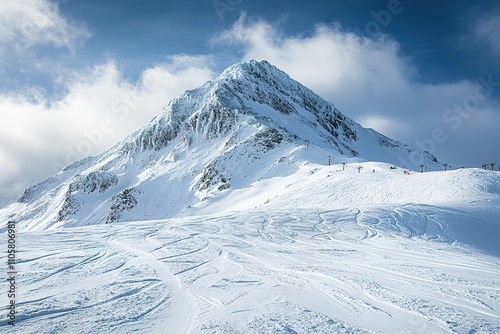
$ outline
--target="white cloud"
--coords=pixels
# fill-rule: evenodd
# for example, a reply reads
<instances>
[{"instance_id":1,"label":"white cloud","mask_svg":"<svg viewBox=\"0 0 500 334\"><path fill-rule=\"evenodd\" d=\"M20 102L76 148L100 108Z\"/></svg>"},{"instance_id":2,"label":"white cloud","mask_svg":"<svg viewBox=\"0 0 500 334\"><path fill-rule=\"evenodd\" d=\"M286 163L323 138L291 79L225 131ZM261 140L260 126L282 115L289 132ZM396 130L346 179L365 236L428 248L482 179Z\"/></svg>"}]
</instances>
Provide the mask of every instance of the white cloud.
<instances>
[{"instance_id":1,"label":"white cloud","mask_svg":"<svg viewBox=\"0 0 500 334\"><path fill-rule=\"evenodd\" d=\"M396 128L405 128L406 126L404 123L398 122L392 119L379 116L367 115L359 118L358 121L363 127L375 129L382 133L386 133L391 132L391 129Z\"/></svg>"},{"instance_id":2,"label":"white cloud","mask_svg":"<svg viewBox=\"0 0 500 334\"><path fill-rule=\"evenodd\" d=\"M395 41L389 38L380 37L377 41L353 33L342 31L340 26L336 25L332 26L318 25L311 36L302 37L282 37L278 30L270 24L264 21L249 23L243 15L231 29L223 32L218 41L225 42L238 43L243 45L245 52L244 59L266 59L303 83L321 92L331 91L355 84L382 92L392 89L383 83L388 82L401 85L407 85L406 77L415 75L415 69L403 58L398 55L399 47Z\"/></svg>"},{"instance_id":3,"label":"white cloud","mask_svg":"<svg viewBox=\"0 0 500 334\"><path fill-rule=\"evenodd\" d=\"M18 0L14 1L4 1L0 2L0 45L11 45L17 49L21 49L43 44L48 44L58 47L63 47L73 50L77 42L82 39L86 39L90 37L90 33L83 25L72 22L61 16L57 5L47 0Z\"/></svg>"},{"instance_id":4,"label":"white cloud","mask_svg":"<svg viewBox=\"0 0 500 334\"><path fill-rule=\"evenodd\" d=\"M497 54L500 53L500 41L498 37L500 33L500 15L495 15L497 16L482 17L477 20L472 32L466 39L466 43L471 43L476 44L477 41L482 41L488 43L490 48L492 48Z\"/></svg>"},{"instance_id":5,"label":"white cloud","mask_svg":"<svg viewBox=\"0 0 500 334\"><path fill-rule=\"evenodd\" d=\"M37 94L20 94L0 95L0 112L2 119L0 125L0 189L5 189L9 193L0 193L0 203L19 197L21 189L30 186L32 182L38 181L53 174L72 161L91 155L99 154L146 123L159 113L163 106L186 90L198 86L214 76L213 72L202 64L208 62L199 57L180 56L172 59L171 63L146 69L136 83L131 83L123 79L115 64L111 62L91 69L85 76L83 71L68 79L68 92L62 99L50 103ZM13 180L19 180L17 192L9 188Z\"/></svg>"}]
</instances>

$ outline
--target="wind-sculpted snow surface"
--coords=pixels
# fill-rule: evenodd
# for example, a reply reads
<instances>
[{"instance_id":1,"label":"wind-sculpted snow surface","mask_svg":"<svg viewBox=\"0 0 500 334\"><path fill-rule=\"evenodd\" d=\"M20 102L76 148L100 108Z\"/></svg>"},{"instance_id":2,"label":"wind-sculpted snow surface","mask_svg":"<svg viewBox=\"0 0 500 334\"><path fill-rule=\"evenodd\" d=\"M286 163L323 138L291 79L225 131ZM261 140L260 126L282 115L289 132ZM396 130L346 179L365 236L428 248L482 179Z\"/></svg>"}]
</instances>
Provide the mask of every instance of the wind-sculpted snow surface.
<instances>
[{"instance_id":1,"label":"wind-sculpted snow surface","mask_svg":"<svg viewBox=\"0 0 500 334\"><path fill-rule=\"evenodd\" d=\"M481 253L456 241L454 222L470 222L470 213L413 205L374 207L362 207L321 211L258 211L154 221L147 221L67 229L54 232L20 233L19 288L16 333L357 333L500 333L500 258ZM482 217L476 212L476 220L471 222L469 233L474 234L474 226ZM0 305L6 305L6 295L1 294Z\"/></svg>"}]
</instances>

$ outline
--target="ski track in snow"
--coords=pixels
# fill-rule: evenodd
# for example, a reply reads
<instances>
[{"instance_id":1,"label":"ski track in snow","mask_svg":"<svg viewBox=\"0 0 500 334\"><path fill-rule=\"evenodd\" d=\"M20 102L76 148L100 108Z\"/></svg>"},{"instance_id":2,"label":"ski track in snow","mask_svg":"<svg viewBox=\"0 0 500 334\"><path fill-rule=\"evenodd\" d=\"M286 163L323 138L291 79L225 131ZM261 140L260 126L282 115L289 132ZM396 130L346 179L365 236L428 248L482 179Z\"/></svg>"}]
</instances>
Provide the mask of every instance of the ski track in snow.
<instances>
[{"instance_id":1,"label":"ski track in snow","mask_svg":"<svg viewBox=\"0 0 500 334\"><path fill-rule=\"evenodd\" d=\"M66 229L53 232L33 232L18 234L19 260L17 333L25 333L360 333L500 333L500 262L498 258L457 242L446 221L468 218L467 213L419 205L401 205L374 208L364 207L324 211L246 212ZM0 303L4 310L8 302L6 294L1 294ZM2 319L0 332L6 332L6 321Z\"/></svg>"}]
</instances>

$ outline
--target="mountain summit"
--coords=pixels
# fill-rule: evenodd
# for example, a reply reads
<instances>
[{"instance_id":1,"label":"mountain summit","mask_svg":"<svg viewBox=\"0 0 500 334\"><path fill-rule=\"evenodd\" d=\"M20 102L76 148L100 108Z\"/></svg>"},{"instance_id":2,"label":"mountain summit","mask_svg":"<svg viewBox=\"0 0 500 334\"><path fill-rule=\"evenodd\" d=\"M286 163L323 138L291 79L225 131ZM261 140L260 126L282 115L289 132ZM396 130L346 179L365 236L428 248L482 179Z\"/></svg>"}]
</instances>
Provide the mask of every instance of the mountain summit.
<instances>
[{"instance_id":1,"label":"mountain summit","mask_svg":"<svg viewBox=\"0 0 500 334\"><path fill-rule=\"evenodd\" d=\"M418 156L418 161L437 162L432 155L390 139L371 129L366 129L343 114L331 103L323 99L268 62L252 60L231 66L215 79L174 99L148 124L103 154L72 163L58 174L26 190L19 201L0 211L0 216L17 220L21 230L33 230L134 220L167 218L192 213L198 209L221 203L236 189L252 189L257 182L293 174L306 165L350 162L377 161L400 165L402 161L412 161L409 155ZM405 168L417 167L404 165Z\"/></svg>"}]
</instances>

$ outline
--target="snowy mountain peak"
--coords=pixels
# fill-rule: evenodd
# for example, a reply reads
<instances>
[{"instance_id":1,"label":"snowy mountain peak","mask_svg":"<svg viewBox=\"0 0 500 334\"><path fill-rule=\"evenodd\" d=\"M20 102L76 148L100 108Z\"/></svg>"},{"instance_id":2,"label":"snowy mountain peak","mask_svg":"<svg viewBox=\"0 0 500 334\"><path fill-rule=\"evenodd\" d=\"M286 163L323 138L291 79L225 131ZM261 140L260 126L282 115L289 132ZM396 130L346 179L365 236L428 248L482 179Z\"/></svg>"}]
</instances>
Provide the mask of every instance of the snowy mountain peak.
<instances>
[{"instance_id":1,"label":"snowy mountain peak","mask_svg":"<svg viewBox=\"0 0 500 334\"><path fill-rule=\"evenodd\" d=\"M325 100L266 61L259 62L252 60L229 67L216 78L195 89L189 90L170 102L150 123L98 157L85 159L69 166L57 175L27 190L18 203L0 212L0 216L13 216L28 229L39 229L88 224L107 223L124 220L165 218L186 214L195 208L199 209L212 206L238 189L250 189L259 182L277 177L287 177L309 165L325 165L329 163L377 161L408 167L409 155L420 157L420 161L435 162L434 156L390 139L370 129L366 129L342 113L331 103Z\"/></svg>"},{"instance_id":2,"label":"snowy mountain peak","mask_svg":"<svg viewBox=\"0 0 500 334\"><path fill-rule=\"evenodd\" d=\"M265 60L262 61L250 60L248 61L232 65L222 72L214 81L235 80L247 81L256 80L266 83L270 85L283 84L288 88L293 87L289 83L294 83L298 84L285 73Z\"/></svg>"}]
</instances>

